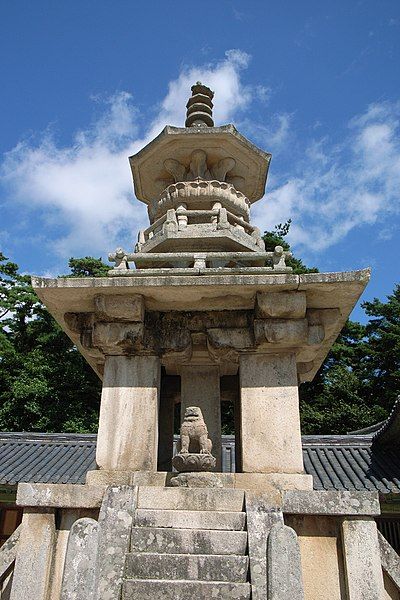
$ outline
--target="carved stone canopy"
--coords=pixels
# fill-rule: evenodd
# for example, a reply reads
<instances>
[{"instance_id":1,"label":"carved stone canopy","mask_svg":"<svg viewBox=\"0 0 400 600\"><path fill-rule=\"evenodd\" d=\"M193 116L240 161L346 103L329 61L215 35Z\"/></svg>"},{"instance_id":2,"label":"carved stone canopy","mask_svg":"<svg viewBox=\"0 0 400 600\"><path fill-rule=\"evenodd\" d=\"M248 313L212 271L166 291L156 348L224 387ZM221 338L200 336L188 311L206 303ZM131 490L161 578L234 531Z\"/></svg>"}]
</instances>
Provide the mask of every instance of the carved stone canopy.
<instances>
[{"instance_id":1,"label":"carved stone canopy","mask_svg":"<svg viewBox=\"0 0 400 600\"><path fill-rule=\"evenodd\" d=\"M252 203L263 197L271 155L259 149L238 132L232 124L219 127L198 127L180 128L168 126L151 142L130 159L136 197L147 204L158 198L167 185L183 177L184 182L188 177L196 179L202 171L206 179L218 176L228 176L234 183L235 188L246 196ZM206 151L206 168L204 168L203 155L192 153L202 149Z\"/></svg>"}]
</instances>

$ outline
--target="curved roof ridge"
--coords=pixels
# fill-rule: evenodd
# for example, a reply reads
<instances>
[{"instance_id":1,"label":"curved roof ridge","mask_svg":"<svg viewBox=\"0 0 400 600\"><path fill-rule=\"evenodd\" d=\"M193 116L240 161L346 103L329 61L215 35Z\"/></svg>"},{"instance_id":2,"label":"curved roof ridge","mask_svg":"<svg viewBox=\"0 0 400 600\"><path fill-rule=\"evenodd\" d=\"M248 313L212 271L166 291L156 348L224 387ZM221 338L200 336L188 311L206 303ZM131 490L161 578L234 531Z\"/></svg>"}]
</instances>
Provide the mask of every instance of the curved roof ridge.
<instances>
[{"instance_id":1,"label":"curved roof ridge","mask_svg":"<svg viewBox=\"0 0 400 600\"><path fill-rule=\"evenodd\" d=\"M383 422L382 426L378 429L373 437L372 442L373 445L385 445L389 444L393 446L398 446L400 443L400 394L394 404L392 410L387 419Z\"/></svg>"}]
</instances>

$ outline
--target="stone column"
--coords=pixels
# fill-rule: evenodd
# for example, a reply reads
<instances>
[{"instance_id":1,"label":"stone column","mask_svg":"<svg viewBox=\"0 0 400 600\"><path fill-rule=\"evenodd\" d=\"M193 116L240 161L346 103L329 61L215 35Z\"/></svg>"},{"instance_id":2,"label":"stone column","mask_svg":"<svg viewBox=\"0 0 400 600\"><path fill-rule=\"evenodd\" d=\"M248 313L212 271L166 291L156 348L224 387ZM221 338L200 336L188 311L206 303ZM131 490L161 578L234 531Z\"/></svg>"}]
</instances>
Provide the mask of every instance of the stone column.
<instances>
[{"instance_id":1,"label":"stone column","mask_svg":"<svg viewBox=\"0 0 400 600\"><path fill-rule=\"evenodd\" d=\"M377 600L385 597L383 577L380 555L380 549L378 540L376 523L373 518L365 518L361 519L345 519L342 524L342 535L347 591L349 600Z\"/></svg>"},{"instance_id":2,"label":"stone column","mask_svg":"<svg viewBox=\"0 0 400 600\"><path fill-rule=\"evenodd\" d=\"M160 378L160 359L155 356L107 356L106 360L101 401L96 458L99 469L125 471L157 471L158 422L158 413Z\"/></svg>"},{"instance_id":3,"label":"stone column","mask_svg":"<svg viewBox=\"0 0 400 600\"><path fill-rule=\"evenodd\" d=\"M196 406L200 408L203 414L204 419L208 429L209 437L212 441L212 453L216 458L216 472L221 471L222 458L221 420L220 397L220 376L219 367L215 365L183 365L181 368L181 420L183 420L186 407L191 406Z\"/></svg>"},{"instance_id":4,"label":"stone column","mask_svg":"<svg viewBox=\"0 0 400 600\"><path fill-rule=\"evenodd\" d=\"M55 544L55 523L54 510L43 509L39 512L34 509L25 509L22 521L22 527L15 564L10 600L21 600L28 597L37 600L48 600L49 592L51 567Z\"/></svg>"},{"instance_id":5,"label":"stone column","mask_svg":"<svg viewBox=\"0 0 400 600\"><path fill-rule=\"evenodd\" d=\"M240 358L239 368L240 376L242 461L243 472L256 473L303 473L303 467L296 365L295 356L288 354L242 354Z\"/></svg>"}]
</instances>

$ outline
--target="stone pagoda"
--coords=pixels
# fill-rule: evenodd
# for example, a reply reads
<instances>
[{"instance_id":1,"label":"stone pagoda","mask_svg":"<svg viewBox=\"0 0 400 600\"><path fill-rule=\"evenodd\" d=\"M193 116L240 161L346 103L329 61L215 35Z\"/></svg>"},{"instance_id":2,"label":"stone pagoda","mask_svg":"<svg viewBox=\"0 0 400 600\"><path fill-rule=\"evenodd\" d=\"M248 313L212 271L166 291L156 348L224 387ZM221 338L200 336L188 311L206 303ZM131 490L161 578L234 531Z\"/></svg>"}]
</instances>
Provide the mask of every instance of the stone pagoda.
<instances>
[{"instance_id":1,"label":"stone pagoda","mask_svg":"<svg viewBox=\"0 0 400 600\"><path fill-rule=\"evenodd\" d=\"M33 278L34 290L103 382L97 443L97 469L88 472L86 485L19 484L17 502L25 509L15 568L11 600L31 597L40 600L115 600L212 598L265 600L320 599L377 600L385 597L374 514L380 513L375 493L314 492L312 477L304 473L300 427L298 385L312 380L369 280L369 270L339 273L294 274L287 262L291 255L279 246L267 253L259 230L250 221L250 206L264 195L271 155L257 148L231 125L213 126L213 91L198 81L188 102L185 127L168 127L130 160L136 198L148 205L149 227L140 231L133 251L119 248L109 256L114 265L105 278L57 279ZM236 472L222 472L221 405L233 403L235 426ZM180 414L181 436L174 458L174 420Z\"/></svg>"}]
</instances>

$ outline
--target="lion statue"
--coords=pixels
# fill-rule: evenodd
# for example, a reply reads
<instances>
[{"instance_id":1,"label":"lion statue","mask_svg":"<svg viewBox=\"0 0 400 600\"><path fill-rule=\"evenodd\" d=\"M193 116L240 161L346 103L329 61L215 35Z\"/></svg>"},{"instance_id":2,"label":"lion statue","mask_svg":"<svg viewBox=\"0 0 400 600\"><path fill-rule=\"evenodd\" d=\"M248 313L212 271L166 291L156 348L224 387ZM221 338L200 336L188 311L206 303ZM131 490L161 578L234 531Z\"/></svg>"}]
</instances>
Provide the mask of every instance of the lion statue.
<instances>
[{"instance_id":1,"label":"lion statue","mask_svg":"<svg viewBox=\"0 0 400 600\"><path fill-rule=\"evenodd\" d=\"M183 454L194 453L207 454L211 454L212 448L212 443L208 436L208 431L200 407L187 407L181 427L180 441L178 443L178 453Z\"/></svg>"}]
</instances>

